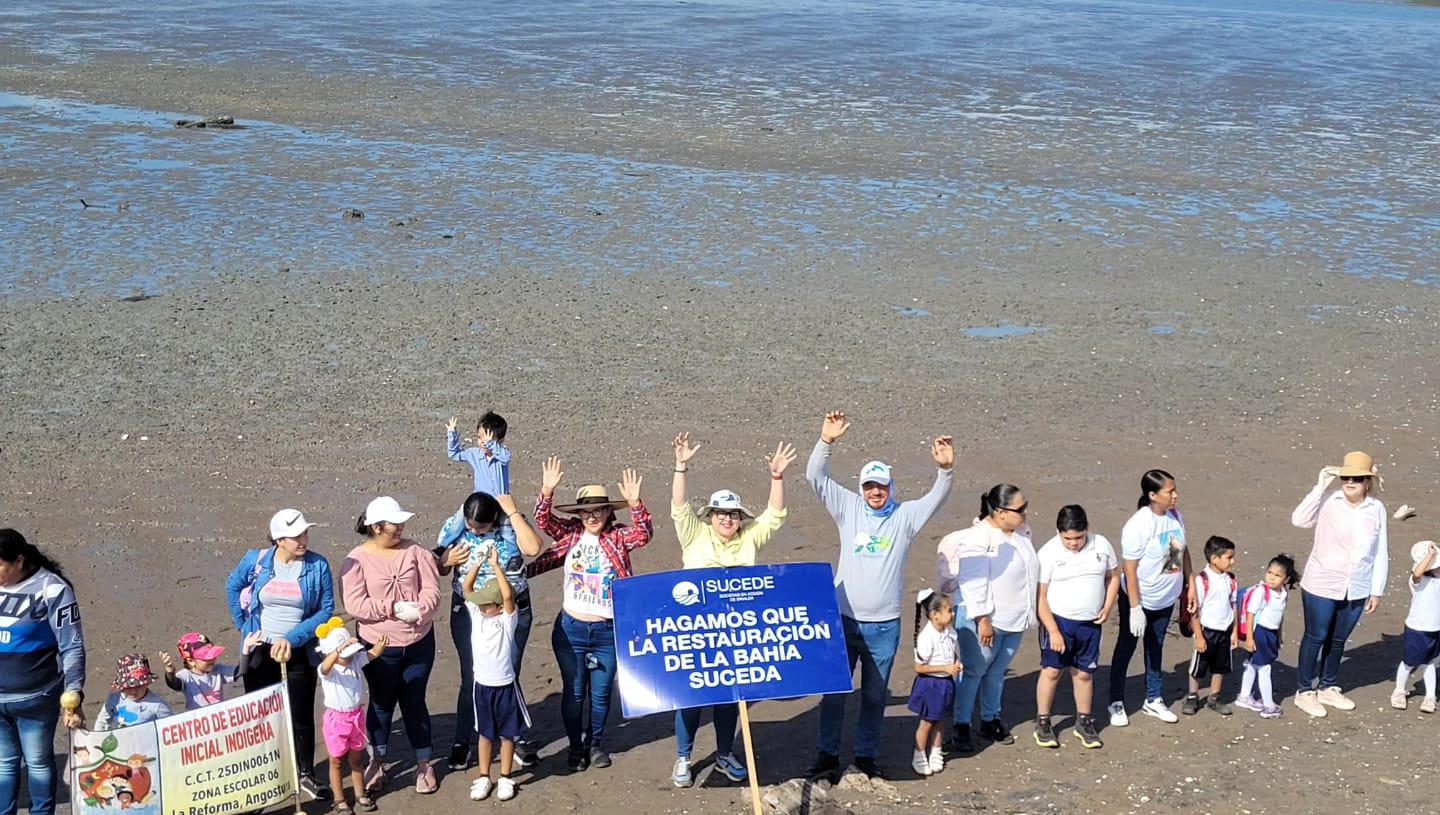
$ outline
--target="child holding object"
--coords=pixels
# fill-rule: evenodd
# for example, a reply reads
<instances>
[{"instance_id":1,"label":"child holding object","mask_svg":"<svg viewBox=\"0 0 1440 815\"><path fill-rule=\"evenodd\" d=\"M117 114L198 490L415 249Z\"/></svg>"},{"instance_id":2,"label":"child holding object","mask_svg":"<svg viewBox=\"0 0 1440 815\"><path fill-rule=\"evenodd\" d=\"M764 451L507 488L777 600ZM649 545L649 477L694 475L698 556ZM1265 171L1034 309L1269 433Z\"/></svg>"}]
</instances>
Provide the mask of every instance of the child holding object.
<instances>
[{"instance_id":1,"label":"child holding object","mask_svg":"<svg viewBox=\"0 0 1440 815\"><path fill-rule=\"evenodd\" d=\"M333 810L341 815L352 811L345 800L343 785L343 768L348 760L356 808L365 812L374 812L378 807L366 792L363 775L367 752L366 711L363 701L365 685L361 670L369 661L379 657L388 644L388 638L382 634L369 650L350 634L339 617L333 617L316 629L319 640L317 650L325 657L317 668L325 706L322 728L322 735L329 754L329 779L335 804Z\"/></svg>"},{"instance_id":2,"label":"child holding object","mask_svg":"<svg viewBox=\"0 0 1440 815\"><path fill-rule=\"evenodd\" d=\"M1258 713L1264 718L1278 718L1282 711L1274 698L1271 673L1283 640L1281 629L1289 592L1298 586L1299 578L1293 558L1281 553L1270 560L1263 581L1242 593L1237 604L1241 612L1237 638L1248 653L1242 676L1241 689L1235 705ZM1261 700L1256 701L1252 693L1258 684Z\"/></svg>"},{"instance_id":3,"label":"child holding object","mask_svg":"<svg viewBox=\"0 0 1440 815\"><path fill-rule=\"evenodd\" d=\"M1188 693L1181 710L1189 716L1198 713L1201 703L1198 694L1201 680L1210 675L1210 692L1206 706L1219 715L1232 715L1230 707L1220 701L1220 693L1225 675L1232 671L1232 651L1237 645L1235 626L1236 580L1231 572L1234 562L1235 544L1224 537L1211 536L1203 547L1208 566L1193 578L1192 595L1195 599L1197 623L1193 628L1195 651L1192 658Z\"/></svg>"},{"instance_id":4,"label":"child holding object","mask_svg":"<svg viewBox=\"0 0 1440 815\"><path fill-rule=\"evenodd\" d=\"M922 777L942 772L944 764L942 748L944 718L950 714L954 703L955 679L963 671L958 655L957 635L954 626L954 612L950 597L927 588L919 593L916 603L914 657L916 675L907 708L919 716L911 767Z\"/></svg>"},{"instance_id":5,"label":"child holding object","mask_svg":"<svg viewBox=\"0 0 1440 815\"><path fill-rule=\"evenodd\" d=\"M1411 592L1411 606L1404 627L1402 660L1397 670L1396 685L1391 697L1392 707L1402 710L1407 708L1408 684L1412 671L1423 665L1424 696L1419 709L1424 713L1434 713L1436 709L1436 667L1440 660L1440 554L1434 541L1421 541L1412 547L1412 571L1407 582Z\"/></svg>"},{"instance_id":6,"label":"child holding object","mask_svg":"<svg viewBox=\"0 0 1440 815\"><path fill-rule=\"evenodd\" d=\"M511 658L511 651L518 620L514 591L500 564L498 550L492 547L487 554L494 577L477 590L475 585L480 569L472 569L464 581L465 598L471 617L471 651L473 660L475 723L478 740L478 776L470 788L470 800L482 801L494 790L498 800L510 800L516 795L516 787L510 776L514 760L515 742L529 725L528 712L518 686ZM500 745L500 778L492 784L490 772L497 740Z\"/></svg>"},{"instance_id":7,"label":"child holding object","mask_svg":"<svg viewBox=\"0 0 1440 815\"><path fill-rule=\"evenodd\" d=\"M1034 738L1038 746L1058 749L1059 743L1049 716L1063 670L1070 669L1077 717L1074 733L1087 750L1104 747L1092 719L1093 674L1098 664L1102 627L1115 605L1119 590L1120 563L1110 542L1101 535L1088 533L1088 517L1080 505L1066 505L1057 516L1057 535L1045 544L1038 553L1040 573L1036 607L1040 622L1041 672L1037 685L1037 722Z\"/></svg>"}]
</instances>

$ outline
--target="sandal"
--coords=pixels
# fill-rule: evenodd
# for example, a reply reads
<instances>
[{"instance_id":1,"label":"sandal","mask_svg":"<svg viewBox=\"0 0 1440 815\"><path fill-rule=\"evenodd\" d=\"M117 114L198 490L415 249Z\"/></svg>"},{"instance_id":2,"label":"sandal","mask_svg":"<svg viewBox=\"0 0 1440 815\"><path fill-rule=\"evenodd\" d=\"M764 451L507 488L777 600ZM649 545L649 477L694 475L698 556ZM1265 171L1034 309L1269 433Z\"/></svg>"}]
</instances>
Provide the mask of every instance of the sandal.
<instances>
[{"instance_id":1,"label":"sandal","mask_svg":"<svg viewBox=\"0 0 1440 815\"><path fill-rule=\"evenodd\" d=\"M331 807L330 812L336 815L352 815L351 807L343 801L339 801Z\"/></svg>"},{"instance_id":2,"label":"sandal","mask_svg":"<svg viewBox=\"0 0 1440 815\"><path fill-rule=\"evenodd\" d=\"M367 796L362 796L357 798L355 808L363 812L375 812L378 808L376 802L371 798Z\"/></svg>"}]
</instances>

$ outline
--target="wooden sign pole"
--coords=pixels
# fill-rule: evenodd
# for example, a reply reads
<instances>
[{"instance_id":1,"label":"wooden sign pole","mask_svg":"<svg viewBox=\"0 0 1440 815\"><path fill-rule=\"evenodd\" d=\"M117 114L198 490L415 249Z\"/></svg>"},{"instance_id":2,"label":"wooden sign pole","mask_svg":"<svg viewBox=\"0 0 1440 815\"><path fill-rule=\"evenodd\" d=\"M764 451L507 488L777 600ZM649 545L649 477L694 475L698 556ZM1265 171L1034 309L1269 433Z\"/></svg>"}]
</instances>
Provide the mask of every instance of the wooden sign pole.
<instances>
[{"instance_id":1,"label":"wooden sign pole","mask_svg":"<svg viewBox=\"0 0 1440 815\"><path fill-rule=\"evenodd\" d=\"M296 815L303 815L301 791L299 786L298 763L295 759L295 752L293 728L293 724L286 728L289 735L292 758L292 766L296 767L294 779L294 803ZM290 703L288 692L288 659L279 661L281 672L281 685L286 701L286 714L289 715Z\"/></svg>"},{"instance_id":2,"label":"wooden sign pole","mask_svg":"<svg viewBox=\"0 0 1440 815\"><path fill-rule=\"evenodd\" d=\"M742 699L738 703L745 756L748 768L748 775L752 801L753 815L763 815L761 795L758 782L747 702Z\"/></svg>"}]
</instances>

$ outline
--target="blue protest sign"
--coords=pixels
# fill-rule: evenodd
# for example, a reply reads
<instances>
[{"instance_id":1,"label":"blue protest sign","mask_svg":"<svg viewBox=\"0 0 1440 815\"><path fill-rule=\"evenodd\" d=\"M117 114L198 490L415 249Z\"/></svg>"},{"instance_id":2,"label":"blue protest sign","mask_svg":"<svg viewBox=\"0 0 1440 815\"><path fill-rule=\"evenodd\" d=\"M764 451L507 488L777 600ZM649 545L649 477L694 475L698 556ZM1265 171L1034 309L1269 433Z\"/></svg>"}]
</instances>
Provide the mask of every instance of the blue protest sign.
<instances>
[{"instance_id":1,"label":"blue protest sign","mask_svg":"<svg viewBox=\"0 0 1440 815\"><path fill-rule=\"evenodd\" d=\"M628 717L720 703L848 692L852 689L844 635L836 600L831 567L826 563L798 563L749 567L679 570L626 578L613 583L618 682L624 716Z\"/></svg>"}]
</instances>

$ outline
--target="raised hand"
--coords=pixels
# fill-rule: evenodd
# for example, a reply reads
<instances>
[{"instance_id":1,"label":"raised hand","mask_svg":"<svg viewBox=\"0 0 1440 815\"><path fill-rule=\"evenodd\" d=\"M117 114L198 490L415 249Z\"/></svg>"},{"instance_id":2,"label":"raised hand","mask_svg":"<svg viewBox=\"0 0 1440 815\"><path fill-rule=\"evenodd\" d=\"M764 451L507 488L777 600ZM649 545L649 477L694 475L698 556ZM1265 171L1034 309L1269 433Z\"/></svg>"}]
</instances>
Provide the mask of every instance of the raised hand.
<instances>
[{"instance_id":1,"label":"raised hand","mask_svg":"<svg viewBox=\"0 0 1440 815\"><path fill-rule=\"evenodd\" d=\"M159 658L164 668L165 673L170 674L175 674L175 669L173 661L167 652L163 651L158 653Z\"/></svg>"},{"instance_id":2,"label":"raised hand","mask_svg":"<svg viewBox=\"0 0 1440 815\"><path fill-rule=\"evenodd\" d=\"M845 414L840 411L833 411L826 414L822 424L821 439L828 444L832 444L839 440L850 428L850 424L845 418Z\"/></svg>"},{"instance_id":3,"label":"raised hand","mask_svg":"<svg viewBox=\"0 0 1440 815\"><path fill-rule=\"evenodd\" d=\"M932 443L931 456L939 468L948 470L953 466L954 458L953 437L948 435L935 438Z\"/></svg>"},{"instance_id":4,"label":"raised hand","mask_svg":"<svg viewBox=\"0 0 1440 815\"><path fill-rule=\"evenodd\" d=\"M631 507L637 506L640 502L640 488L643 480L634 469L628 468L623 471L619 485L622 496Z\"/></svg>"},{"instance_id":5,"label":"raised hand","mask_svg":"<svg viewBox=\"0 0 1440 815\"><path fill-rule=\"evenodd\" d=\"M500 574L503 570L501 566L498 546L490 546L488 553L488 561L495 574Z\"/></svg>"},{"instance_id":6,"label":"raised hand","mask_svg":"<svg viewBox=\"0 0 1440 815\"><path fill-rule=\"evenodd\" d=\"M675 458L675 462L677 469L683 467L697 453L701 446L700 444L690 445L688 432L681 432L674 438L673 445Z\"/></svg>"},{"instance_id":7,"label":"raised hand","mask_svg":"<svg viewBox=\"0 0 1440 815\"><path fill-rule=\"evenodd\" d=\"M458 420L456 416L451 416L446 425L447 432L454 432L457 430Z\"/></svg>"},{"instance_id":8,"label":"raised hand","mask_svg":"<svg viewBox=\"0 0 1440 815\"><path fill-rule=\"evenodd\" d=\"M777 446L775 453L764 457L772 477L781 477L784 472L796 459L797 455L794 447L782 441Z\"/></svg>"},{"instance_id":9,"label":"raised hand","mask_svg":"<svg viewBox=\"0 0 1440 815\"><path fill-rule=\"evenodd\" d=\"M546 497L551 497L558 486L563 476L563 472L561 459L556 456L551 456L542 464L542 480L541 493Z\"/></svg>"},{"instance_id":10,"label":"raised hand","mask_svg":"<svg viewBox=\"0 0 1440 815\"><path fill-rule=\"evenodd\" d=\"M491 442L494 437L489 429L482 427L477 429L476 438L477 445L482 446Z\"/></svg>"}]
</instances>

